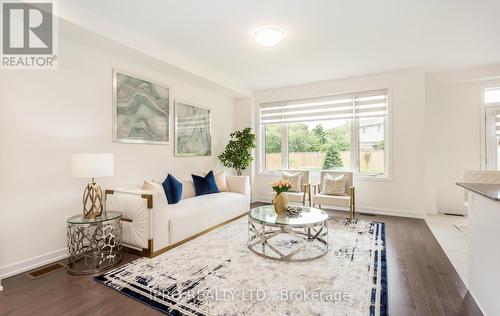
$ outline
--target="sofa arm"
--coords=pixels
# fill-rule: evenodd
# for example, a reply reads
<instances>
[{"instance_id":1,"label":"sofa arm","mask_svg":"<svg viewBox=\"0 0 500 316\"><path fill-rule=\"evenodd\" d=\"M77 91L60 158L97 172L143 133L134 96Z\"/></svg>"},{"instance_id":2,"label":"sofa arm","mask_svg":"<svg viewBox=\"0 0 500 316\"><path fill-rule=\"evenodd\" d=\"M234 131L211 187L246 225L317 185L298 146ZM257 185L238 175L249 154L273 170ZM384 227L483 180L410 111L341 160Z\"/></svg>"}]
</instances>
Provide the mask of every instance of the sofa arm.
<instances>
[{"instance_id":1,"label":"sofa arm","mask_svg":"<svg viewBox=\"0 0 500 316\"><path fill-rule=\"evenodd\" d=\"M153 201L154 192L149 192L144 190L128 189L117 189L113 190L106 190L106 209L110 211L118 211L122 213L122 224L123 228L122 237L123 244L139 248L148 248L148 240L152 238L152 230L151 228Z\"/></svg>"},{"instance_id":2,"label":"sofa arm","mask_svg":"<svg viewBox=\"0 0 500 316\"><path fill-rule=\"evenodd\" d=\"M246 200L247 210L251 209L250 208L251 194L250 180L248 176L237 176L227 175L226 178L227 185L230 192L240 193L244 195Z\"/></svg>"}]
</instances>

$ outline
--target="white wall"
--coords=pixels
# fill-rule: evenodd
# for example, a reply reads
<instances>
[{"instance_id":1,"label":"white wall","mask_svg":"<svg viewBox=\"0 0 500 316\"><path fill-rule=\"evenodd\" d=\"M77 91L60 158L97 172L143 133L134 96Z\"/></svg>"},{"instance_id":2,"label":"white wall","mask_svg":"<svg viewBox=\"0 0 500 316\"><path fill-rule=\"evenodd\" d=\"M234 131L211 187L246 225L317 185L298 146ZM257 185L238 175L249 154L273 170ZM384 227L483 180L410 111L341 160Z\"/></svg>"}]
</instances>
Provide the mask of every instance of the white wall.
<instances>
[{"instance_id":1,"label":"white wall","mask_svg":"<svg viewBox=\"0 0 500 316\"><path fill-rule=\"evenodd\" d=\"M70 173L70 158L72 154L84 152L112 152L115 156L115 177L97 180L105 187L127 184L141 184L143 179L162 179L169 173L182 177L220 167L217 158L234 127L234 105L233 96L223 93L223 89L183 71L64 22L60 26L59 69L39 71L0 71L0 273L0 277L14 268L6 266L52 252L41 260L65 253L66 241L65 218L80 211L83 189L87 181L83 179L72 179ZM112 143L112 71L113 67L171 86L173 97L212 108L212 157L178 158L173 156L173 145L140 145ZM172 127L169 134L172 140L174 135ZM171 109L171 128L173 122Z\"/></svg>"},{"instance_id":2,"label":"white wall","mask_svg":"<svg viewBox=\"0 0 500 316\"><path fill-rule=\"evenodd\" d=\"M464 170L479 170L481 166L481 120L484 119L481 112L483 89L488 86L500 84L500 66L488 66L462 70L437 73L427 76L427 113L426 117L427 141L427 172L428 176L426 180L427 198L427 209L431 212L441 212L466 213L463 190L454 184L461 181Z\"/></svg>"},{"instance_id":3,"label":"white wall","mask_svg":"<svg viewBox=\"0 0 500 316\"><path fill-rule=\"evenodd\" d=\"M390 160L391 170L391 180L371 180L359 178L354 179L357 190L357 202L358 208L367 211L421 217L425 216L424 184L425 174L425 98L425 74L423 70L408 70L344 79L327 81L288 87L257 91L255 96L257 104L270 101L304 98L310 97L389 88L391 95L390 106L391 116L391 141L388 145L392 148ZM258 173L255 179L254 200L269 200L271 190L269 184L278 177Z\"/></svg>"}]
</instances>

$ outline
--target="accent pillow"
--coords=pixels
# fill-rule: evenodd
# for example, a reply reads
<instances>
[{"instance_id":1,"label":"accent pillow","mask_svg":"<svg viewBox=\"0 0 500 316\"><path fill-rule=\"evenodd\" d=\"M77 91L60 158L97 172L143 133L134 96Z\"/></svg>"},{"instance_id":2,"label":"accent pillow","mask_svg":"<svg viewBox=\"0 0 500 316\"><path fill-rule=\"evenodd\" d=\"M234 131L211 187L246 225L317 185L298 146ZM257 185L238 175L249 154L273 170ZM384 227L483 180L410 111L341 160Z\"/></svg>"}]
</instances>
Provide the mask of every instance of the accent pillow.
<instances>
[{"instance_id":1,"label":"accent pillow","mask_svg":"<svg viewBox=\"0 0 500 316\"><path fill-rule=\"evenodd\" d=\"M214 171L210 171L205 177L194 175L192 175L196 196L214 193L219 193L219 190L217 186L213 172Z\"/></svg>"},{"instance_id":2,"label":"accent pillow","mask_svg":"<svg viewBox=\"0 0 500 316\"><path fill-rule=\"evenodd\" d=\"M155 195L156 195L155 199L157 198L161 199L160 203L163 205L166 203L168 203L163 185L161 183L151 180L152 181L146 180L144 180L143 185L143 189L146 190L151 190L155 191Z\"/></svg>"},{"instance_id":3,"label":"accent pillow","mask_svg":"<svg viewBox=\"0 0 500 316\"><path fill-rule=\"evenodd\" d=\"M146 190L152 190L157 192L157 193L161 192L162 194L164 193L164 189L162 185L152 180L151 181L147 180L144 180L143 185L143 189Z\"/></svg>"},{"instance_id":4,"label":"accent pillow","mask_svg":"<svg viewBox=\"0 0 500 316\"><path fill-rule=\"evenodd\" d=\"M224 172L220 172L214 175L217 187L220 192L227 192L229 191L226 179L225 173Z\"/></svg>"},{"instance_id":5,"label":"accent pillow","mask_svg":"<svg viewBox=\"0 0 500 316\"><path fill-rule=\"evenodd\" d=\"M167 177L162 184L167 198L168 204L175 204L179 202L181 200L182 196L182 190L183 186L181 182L176 179L175 177L170 174L169 173Z\"/></svg>"},{"instance_id":6,"label":"accent pillow","mask_svg":"<svg viewBox=\"0 0 500 316\"><path fill-rule=\"evenodd\" d=\"M345 195L345 190L346 180L344 175L334 178L330 175L327 174L324 179L323 182L322 189L320 193L320 194L329 195Z\"/></svg>"},{"instance_id":7,"label":"accent pillow","mask_svg":"<svg viewBox=\"0 0 500 316\"><path fill-rule=\"evenodd\" d=\"M301 192L301 183L302 173L300 172L292 172L282 171L282 180L287 181L291 184L290 192Z\"/></svg>"},{"instance_id":8,"label":"accent pillow","mask_svg":"<svg viewBox=\"0 0 500 316\"><path fill-rule=\"evenodd\" d=\"M195 196L195 189L194 184L192 179L182 179L180 180L183 186L182 200L183 199L185 199L190 198Z\"/></svg>"}]
</instances>

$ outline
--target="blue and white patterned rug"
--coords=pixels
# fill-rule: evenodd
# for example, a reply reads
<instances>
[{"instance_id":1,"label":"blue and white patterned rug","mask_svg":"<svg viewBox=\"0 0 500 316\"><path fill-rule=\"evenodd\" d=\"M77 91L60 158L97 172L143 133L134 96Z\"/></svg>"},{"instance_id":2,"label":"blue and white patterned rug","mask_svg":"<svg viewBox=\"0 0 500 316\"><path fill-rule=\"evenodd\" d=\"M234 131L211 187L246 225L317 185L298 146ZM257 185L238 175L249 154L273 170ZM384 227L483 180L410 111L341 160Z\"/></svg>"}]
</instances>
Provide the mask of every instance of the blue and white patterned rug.
<instances>
[{"instance_id":1,"label":"blue and white patterned rug","mask_svg":"<svg viewBox=\"0 0 500 316\"><path fill-rule=\"evenodd\" d=\"M330 249L327 255L313 261L288 263L271 260L258 256L247 248L247 218L242 218L217 230L204 235L152 259L141 258L96 277L97 281L162 312L172 315L382 315L388 315L385 228L383 223L359 220L356 224L347 225L342 218L329 219L329 237ZM280 242L286 245L286 238Z\"/></svg>"}]
</instances>

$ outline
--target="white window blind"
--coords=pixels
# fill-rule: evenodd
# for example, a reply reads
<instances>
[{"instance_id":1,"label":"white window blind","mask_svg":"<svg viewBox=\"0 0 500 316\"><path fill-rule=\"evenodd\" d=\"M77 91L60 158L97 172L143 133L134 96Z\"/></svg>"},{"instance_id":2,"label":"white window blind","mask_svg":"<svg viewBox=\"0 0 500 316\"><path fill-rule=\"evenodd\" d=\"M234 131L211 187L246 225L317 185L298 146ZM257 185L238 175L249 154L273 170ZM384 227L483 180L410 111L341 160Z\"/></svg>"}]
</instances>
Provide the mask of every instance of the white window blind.
<instances>
[{"instance_id":1,"label":"white window blind","mask_svg":"<svg viewBox=\"0 0 500 316\"><path fill-rule=\"evenodd\" d=\"M378 117L387 115L388 99L387 90L372 91L352 94L333 96L287 101L264 103L260 105L260 110L261 124L274 124L304 121L312 121L334 119L343 119L369 117Z\"/></svg>"}]
</instances>

